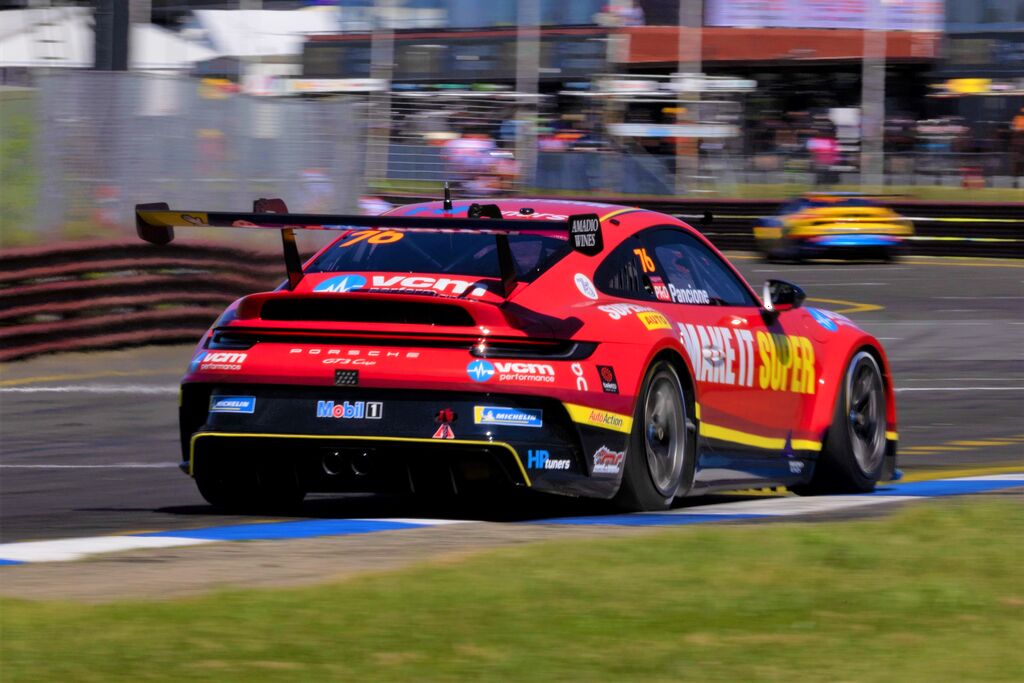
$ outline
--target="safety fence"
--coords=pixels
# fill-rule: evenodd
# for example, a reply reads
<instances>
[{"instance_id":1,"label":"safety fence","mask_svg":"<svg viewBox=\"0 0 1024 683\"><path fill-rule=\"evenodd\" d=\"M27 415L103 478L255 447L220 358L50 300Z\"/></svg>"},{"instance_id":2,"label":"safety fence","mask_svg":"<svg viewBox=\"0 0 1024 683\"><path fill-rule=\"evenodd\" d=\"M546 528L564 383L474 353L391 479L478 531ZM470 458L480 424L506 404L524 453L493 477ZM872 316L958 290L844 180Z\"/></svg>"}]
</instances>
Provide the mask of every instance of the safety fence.
<instances>
[{"instance_id":1,"label":"safety fence","mask_svg":"<svg viewBox=\"0 0 1024 683\"><path fill-rule=\"evenodd\" d=\"M0 251L0 361L9 361L52 352L114 348L144 344L193 342L231 300L248 293L272 288L283 280L284 272L280 252L245 251L223 246L174 244L161 247L140 243L87 242ZM1024 258L1024 211L1021 204L945 204L907 201L889 204L898 213L913 219L916 235L907 248L909 254ZM704 233L721 249L753 249L752 227L760 217L772 215L778 208L778 202L701 200L677 201L606 197L603 201L631 205L676 215L696 226L707 211L715 217ZM421 198L389 197L394 203L406 203Z\"/></svg>"}]
</instances>

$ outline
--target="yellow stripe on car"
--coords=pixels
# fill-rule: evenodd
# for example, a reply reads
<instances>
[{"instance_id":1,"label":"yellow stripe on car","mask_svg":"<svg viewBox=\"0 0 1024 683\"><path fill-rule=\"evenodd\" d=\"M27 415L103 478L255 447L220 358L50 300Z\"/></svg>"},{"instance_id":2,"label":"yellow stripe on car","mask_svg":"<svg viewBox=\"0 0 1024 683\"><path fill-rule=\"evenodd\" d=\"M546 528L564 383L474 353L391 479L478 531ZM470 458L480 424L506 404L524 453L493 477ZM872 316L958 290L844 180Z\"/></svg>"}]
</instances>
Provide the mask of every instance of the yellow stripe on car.
<instances>
[{"instance_id":1,"label":"yellow stripe on car","mask_svg":"<svg viewBox=\"0 0 1024 683\"><path fill-rule=\"evenodd\" d=\"M701 422L699 430L701 435L705 437L769 450L782 451L786 445L786 439L774 437L766 437L728 428ZM821 451L821 442L810 440L794 439L789 443L794 450L815 451Z\"/></svg>"},{"instance_id":2,"label":"yellow stripe on car","mask_svg":"<svg viewBox=\"0 0 1024 683\"><path fill-rule=\"evenodd\" d=\"M505 442L473 440L451 439L441 440L429 438L395 437L340 435L311 435L301 434L201 432L192 435L189 452L189 475L194 477L194 466L195 446L197 439L209 437L299 439L316 440L349 441L365 441L428 444L436 446L453 445L483 446L504 448L512 454L527 486L532 488L532 483L516 449Z\"/></svg>"}]
</instances>

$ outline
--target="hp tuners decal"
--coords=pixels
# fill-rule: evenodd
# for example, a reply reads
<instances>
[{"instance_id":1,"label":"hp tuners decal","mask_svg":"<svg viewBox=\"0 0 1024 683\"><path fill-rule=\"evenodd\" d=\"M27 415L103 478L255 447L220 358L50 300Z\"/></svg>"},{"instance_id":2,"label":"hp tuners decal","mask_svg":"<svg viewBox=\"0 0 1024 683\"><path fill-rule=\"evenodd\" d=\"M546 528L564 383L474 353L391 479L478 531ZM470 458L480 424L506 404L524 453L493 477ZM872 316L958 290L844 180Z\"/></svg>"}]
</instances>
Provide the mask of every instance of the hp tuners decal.
<instances>
[{"instance_id":1,"label":"hp tuners decal","mask_svg":"<svg viewBox=\"0 0 1024 683\"><path fill-rule=\"evenodd\" d=\"M354 274L346 274L329 278L321 282L314 287L314 292L344 293L360 289L366 286L367 282L366 278L360 275Z\"/></svg>"},{"instance_id":2,"label":"hp tuners decal","mask_svg":"<svg viewBox=\"0 0 1024 683\"><path fill-rule=\"evenodd\" d=\"M567 459L552 459L548 450L540 449L531 449L527 451L527 466L529 469L542 470L567 470L571 469L571 460Z\"/></svg>"},{"instance_id":3,"label":"hp tuners decal","mask_svg":"<svg viewBox=\"0 0 1024 683\"><path fill-rule=\"evenodd\" d=\"M381 419L383 412L383 402L368 402L360 401L337 403L333 401L317 401L316 418L353 419Z\"/></svg>"},{"instance_id":4,"label":"hp tuners decal","mask_svg":"<svg viewBox=\"0 0 1024 683\"><path fill-rule=\"evenodd\" d=\"M484 425L495 425L529 427L538 428L543 427L542 409L523 409L489 406L474 406L474 423Z\"/></svg>"},{"instance_id":5,"label":"hp tuners decal","mask_svg":"<svg viewBox=\"0 0 1024 683\"><path fill-rule=\"evenodd\" d=\"M621 470L625 456L625 452L618 452L610 450L605 446L601 446L593 455L594 462L593 473L598 474L618 474Z\"/></svg>"},{"instance_id":6,"label":"hp tuners decal","mask_svg":"<svg viewBox=\"0 0 1024 683\"><path fill-rule=\"evenodd\" d=\"M232 413L253 414L255 409L256 398L251 396L212 396L210 402L209 412L214 413Z\"/></svg>"},{"instance_id":7,"label":"hp tuners decal","mask_svg":"<svg viewBox=\"0 0 1024 683\"><path fill-rule=\"evenodd\" d=\"M488 361L484 360L477 360L469 363L467 367L467 373L472 380L479 382L485 382L490 380L495 373L494 365Z\"/></svg>"}]
</instances>

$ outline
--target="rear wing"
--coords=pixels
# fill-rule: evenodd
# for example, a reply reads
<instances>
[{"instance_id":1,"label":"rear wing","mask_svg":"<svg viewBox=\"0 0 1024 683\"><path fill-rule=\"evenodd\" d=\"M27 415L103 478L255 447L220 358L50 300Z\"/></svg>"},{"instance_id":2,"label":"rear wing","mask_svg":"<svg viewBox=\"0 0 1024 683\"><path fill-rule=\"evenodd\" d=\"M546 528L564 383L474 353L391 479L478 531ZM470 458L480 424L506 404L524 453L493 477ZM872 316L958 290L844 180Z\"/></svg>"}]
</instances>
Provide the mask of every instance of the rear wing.
<instances>
[{"instance_id":1,"label":"rear wing","mask_svg":"<svg viewBox=\"0 0 1024 683\"><path fill-rule=\"evenodd\" d=\"M544 231L566 234L574 250L587 255L596 255L604 249L599 217L595 214L572 215L564 221L528 219L504 219L498 206L493 204L470 204L467 217L446 216L434 217L381 215L377 216L310 214L291 214L281 199L259 199L254 202L252 213L243 213L171 210L166 203L137 204L135 208L136 229L140 238L153 244L164 245L174 241L174 227L199 227L277 229L281 231L289 289L294 289L302 279L303 271L295 240L294 230L344 230L355 228L419 231L462 232L495 235L500 271L505 297L513 290L517 279L514 260L508 240L508 234Z\"/></svg>"}]
</instances>

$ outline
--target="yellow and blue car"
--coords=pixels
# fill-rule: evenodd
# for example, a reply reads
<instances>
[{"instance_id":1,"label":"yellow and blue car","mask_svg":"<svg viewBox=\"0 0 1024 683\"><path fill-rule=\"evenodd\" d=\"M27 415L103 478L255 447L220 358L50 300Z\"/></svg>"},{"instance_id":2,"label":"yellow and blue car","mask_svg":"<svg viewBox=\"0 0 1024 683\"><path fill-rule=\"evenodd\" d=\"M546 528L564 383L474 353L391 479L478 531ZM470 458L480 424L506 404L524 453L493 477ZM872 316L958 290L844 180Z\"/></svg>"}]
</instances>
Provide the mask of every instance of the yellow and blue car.
<instances>
[{"instance_id":1,"label":"yellow and blue car","mask_svg":"<svg viewBox=\"0 0 1024 683\"><path fill-rule=\"evenodd\" d=\"M904 240L913 235L912 222L869 196L852 193L807 193L784 204L777 215L760 219L753 230L758 250L770 260L800 260L818 258L878 258L891 261L898 253Z\"/></svg>"}]
</instances>

